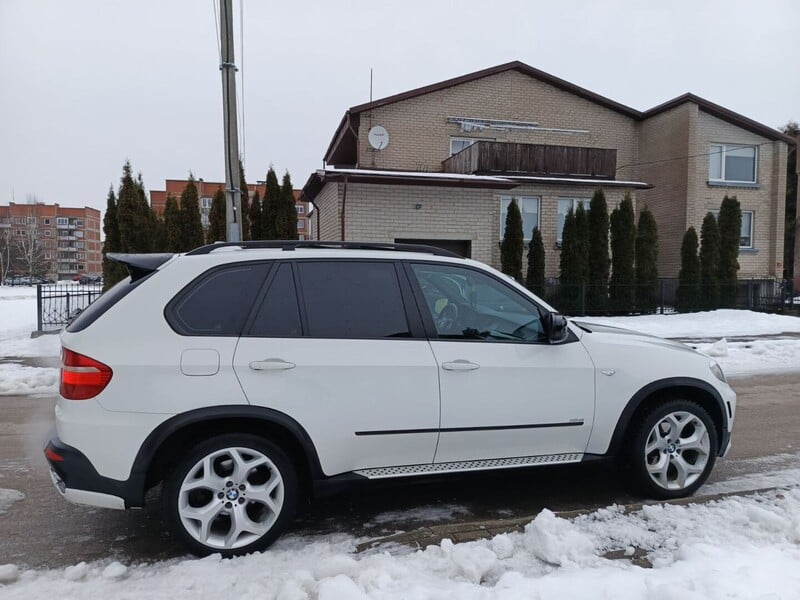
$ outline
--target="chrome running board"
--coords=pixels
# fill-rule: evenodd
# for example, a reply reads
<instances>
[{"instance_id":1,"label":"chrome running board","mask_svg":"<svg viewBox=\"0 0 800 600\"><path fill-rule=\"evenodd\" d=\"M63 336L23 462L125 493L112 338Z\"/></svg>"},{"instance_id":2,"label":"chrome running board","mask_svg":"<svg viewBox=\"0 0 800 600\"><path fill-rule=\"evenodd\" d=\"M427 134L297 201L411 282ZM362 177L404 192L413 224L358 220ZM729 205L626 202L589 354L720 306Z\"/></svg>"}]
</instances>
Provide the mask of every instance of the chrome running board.
<instances>
[{"instance_id":1,"label":"chrome running board","mask_svg":"<svg viewBox=\"0 0 800 600\"><path fill-rule=\"evenodd\" d=\"M361 469L352 472L356 474L372 479L420 475L439 473L501 469L544 464L581 462L583 453L566 453L564 454L540 455L535 456L491 459L411 465Z\"/></svg>"}]
</instances>

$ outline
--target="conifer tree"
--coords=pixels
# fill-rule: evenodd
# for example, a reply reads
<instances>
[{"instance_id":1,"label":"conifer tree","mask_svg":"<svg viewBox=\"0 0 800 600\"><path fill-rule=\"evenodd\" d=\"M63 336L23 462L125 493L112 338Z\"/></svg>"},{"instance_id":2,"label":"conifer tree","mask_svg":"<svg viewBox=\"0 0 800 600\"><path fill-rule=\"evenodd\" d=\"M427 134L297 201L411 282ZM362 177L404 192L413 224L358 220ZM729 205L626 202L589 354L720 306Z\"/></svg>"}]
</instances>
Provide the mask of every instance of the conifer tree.
<instances>
[{"instance_id":1,"label":"conifer tree","mask_svg":"<svg viewBox=\"0 0 800 600\"><path fill-rule=\"evenodd\" d=\"M721 204L718 223L720 241L719 250L720 307L731 307L735 306L737 291L737 282L739 267L738 258L742 221L742 215L739 203L735 196L729 198L726 194Z\"/></svg>"},{"instance_id":2,"label":"conifer tree","mask_svg":"<svg viewBox=\"0 0 800 600\"><path fill-rule=\"evenodd\" d=\"M501 253L501 271L513 278L517 281L522 282L522 258L524 245L522 219L518 204L516 198L513 198L508 206L506 218L504 235L500 245Z\"/></svg>"},{"instance_id":3,"label":"conifer tree","mask_svg":"<svg viewBox=\"0 0 800 600\"><path fill-rule=\"evenodd\" d=\"M177 199L173 195L168 194L166 199L164 212L163 214L165 234L166 251L175 253L184 251L183 242L182 221Z\"/></svg>"},{"instance_id":4,"label":"conifer tree","mask_svg":"<svg viewBox=\"0 0 800 600\"><path fill-rule=\"evenodd\" d=\"M277 230L276 226L277 210L280 194L280 185L273 167L270 167L266 175L265 195L262 201L262 227L263 239L268 240L272 240L277 239Z\"/></svg>"},{"instance_id":5,"label":"conifer tree","mask_svg":"<svg viewBox=\"0 0 800 600\"><path fill-rule=\"evenodd\" d=\"M632 199L627 192L619 206L612 212L610 220L612 263L612 272L610 282L610 298L612 308L618 311L630 311L634 308L635 300L635 273L634 268L636 235L635 216Z\"/></svg>"},{"instance_id":6,"label":"conifer tree","mask_svg":"<svg viewBox=\"0 0 800 600\"><path fill-rule=\"evenodd\" d=\"M578 203L577 209L575 211L576 243L577 261L581 268L580 272L581 276L580 283L588 283L589 263L589 215L582 203Z\"/></svg>"},{"instance_id":7,"label":"conifer tree","mask_svg":"<svg viewBox=\"0 0 800 600\"><path fill-rule=\"evenodd\" d=\"M141 229L140 234L140 241L141 247L147 249L141 251L152 252L154 249L154 245L156 238L156 217L149 204L143 180L142 173L138 171L136 181L137 203L136 205Z\"/></svg>"},{"instance_id":8,"label":"conifer tree","mask_svg":"<svg viewBox=\"0 0 800 600\"><path fill-rule=\"evenodd\" d=\"M250 200L249 187L246 182L244 168L241 159L239 161L240 186L241 192L241 213L240 217L241 223L242 241L251 240L250 231L251 233L250 217Z\"/></svg>"},{"instance_id":9,"label":"conifer tree","mask_svg":"<svg viewBox=\"0 0 800 600\"><path fill-rule=\"evenodd\" d=\"M108 259L107 254L111 252L121 252L117 202L113 187L110 187L107 199L107 205L103 221L103 228L105 237L103 248L102 270L103 276L104 290L108 289L124 278L127 274L124 266Z\"/></svg>"},{"instance_id":10,"label":"conifer tree","mask_svg":"<svg viewBox=\"0 0 800 600\"><path fill-rule=\"evenodd\" d=\"M676 309L680 312L691 312L697 309L699 304L700 265L698 255L698 240L696 230L691 226L684 235L681 248L681 266L678 287L676 294Z\"/></svg>"},{"instance_id":11,"label":"conifer tree","mask_svg":"<svg viewBox=\"0 0 800 600\"><path fill-rule=\"evenodd\" d=\"M224 189L218 189L213 197L209 215L209 224L206 242L210 244L220 241L227 241L226 228L226 201Z\"/></svg>"},{"instance_id":12,"label":"conifer tree","mask_svg":"<svg viewBox=\"0 0 800 600\"><path fill-rule=\"evenodd\" d=\"M167 252L166 230L163 216L158 216L151 208L151 218L153 235L152 250L154 252Z\"/></svg>"},{"instance_id":13,"label":"conifer tree","mask_svg":"<svg viewBox=\"0 0 800 600\"><path fill-rule=\"evenodd\" d=\"M134 180L130 163L126 161L123 167L123 174L118 194L117 206L120 237L120 251L126 253L135 253L150 252L152 243L151 218L149 207L147 203L140 174L138 178Z\"/></svg>"},{"instance_id":14,"label":"conifer tree","mask_svg":"<svg viewBox=\"0 0 800 600\"><path fill-rule=\"evenodd\" d=\"M719 307L719 231L716 219L712 213L708 211L702 223L700 239L701 243L699 256L700 266L700 306L708 311Z\"/></svg>"},{"instance_id":15,"label":"conifer tree","mask_svg":"<svg viewBox=\"0 0 800 600\"><path fill-rule=\"evenodd\" d=\"M276 231L278 239L295 240L298 238L297 227L297 214L295 206L294 192L288 170L283 177L276 213Z\"/></svg>"},{"instance_id":16,"label":"conifer tree","mask_svg":"<svg viewBox=\"0 0 800 600\"><path fill-rule=\"evenodd\" d=\"M658 234L656 221L651 211L645 206L639 216L638 226L636 231L635 264L637 295L638 309L643 312L653 312L658 305Z\"/></svg>"},{"instance_id":17,"label":"conifer tree","mask_svg":"<svg viewBox=\"0 0 800 600\"><path fill-rule=\"evenodd\" d=\"M562 234L562 240L560 260L560 275L559 279L561 302L559 309L568 314L576 314L581 306L581 296L583 291L585 264L581 262L581 243L578 230L576 214L571 207L565 218Z\"/></svg>"},{"instance_id":18,"label":"conifer tree","mask_svg":"<svg viewBox=\"0 0 800 600\"><path fill-rule=\"evenodd\" d=\"M541 233L538 227L533 227L532 236L529 244L527 258L528 262L526 278L526 287L538 296L543 297L545 290L545 252Z\"/></svg>"},{"instance_id":19,"label":"conifer tree","mask_svg":"<svg viewBox=\"0 0 800 600\"><path fill-rule=\"evenodd\" d=\"M196 188L194 177L190 174L189 179L181 194L180 203L181 243L182 251L188 251L203 245L204 241L204 234L201 220L197 187Z\"/></svg>"},{"instance_id":20,"label":"conifer tree","mask_svg":"<svg viewBox=\"0 0 800 600\"><path fill-rule=\"evenodd\" d=\"M597 189L594 194L590 203L589 218L589 232L588 279L587 302L590 311L602 311L606 308L608 296L608 286L610 262L609 257L609 220L606 200L602 189Z\"/></svg>"},{"instance_id":21,"label":"conifer tree","mask_svg":"<svg viewBox=\"0 0 800 600\"><path fill-rule=\"evenodd\" d=\"M263 228L263 221L261 201L258 191L256 190L252 201L250 205L249 211L250 239L255 240L260 240L264 239Z\"/></svg>"}]
</instances>

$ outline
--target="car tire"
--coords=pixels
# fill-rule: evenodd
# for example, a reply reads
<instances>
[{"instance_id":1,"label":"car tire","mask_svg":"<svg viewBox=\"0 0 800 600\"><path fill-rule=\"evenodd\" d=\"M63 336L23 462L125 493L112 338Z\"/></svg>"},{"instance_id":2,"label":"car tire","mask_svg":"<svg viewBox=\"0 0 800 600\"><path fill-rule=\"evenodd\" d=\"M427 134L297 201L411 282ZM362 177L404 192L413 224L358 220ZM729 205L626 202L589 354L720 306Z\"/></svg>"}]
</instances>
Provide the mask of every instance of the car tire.
<instances>
[{"instance_id":1,"label":"car tire","mask_svg":"<svg viewBox=\"0 0 800 600\"><path fill-rule=\"evenodd\" d=\"M648 497L659 499L673 499L691 495L704 483L713 468L718 450L718 440L716 428L707 411L694 401L675 399L661 403L646 413L639 423L631 440L629 458L633 483L637 491Z\"/></svg>"},{"instance_id":2,"label":"car tire","mask_svg":"<svg viewBox=\"0 0 800 600\"><path fill-rule=\"evenodd\" d=\"M191 552L202 557L215 552L227 557L263 550L273 542L294 519L298 498L298 480L296 470L291 460L279 446L259 436L248 434L225 434L206 440L189 449L170 471L164 482L161 501L163 519L170 532Z\"/></svg>"}]
</instances>

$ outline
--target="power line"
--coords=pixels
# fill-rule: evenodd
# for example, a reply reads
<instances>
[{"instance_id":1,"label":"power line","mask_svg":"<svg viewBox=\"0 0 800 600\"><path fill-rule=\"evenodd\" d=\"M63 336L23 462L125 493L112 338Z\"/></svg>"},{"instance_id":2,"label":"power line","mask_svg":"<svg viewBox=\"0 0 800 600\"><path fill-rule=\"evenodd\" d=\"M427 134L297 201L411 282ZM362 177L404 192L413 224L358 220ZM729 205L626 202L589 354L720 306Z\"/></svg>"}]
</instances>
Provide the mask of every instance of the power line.
<instances>
[{"instance_id":1,"label":"power line","mask_svg":"<svg viewBox=\"0 0 800 600\"><path fill-rule=\"evenodd\" d=\"M724 148L718 151L707 152L693 155L689 155L656 160L629 164L617 167L616 171L631 167L649 165L680 160L684 160L694 158L706 156L710 156L724 153L726 151ZM757 144L730 144L731 146L735 146L736 149L755 148L773 143L772 140Z\"/></svg>"},{"instance_id":2,"label":"power line","mask_svg":"<svg viewBox=\"0 0 800 600\"><path fill-rule=\"evenodd\" d=\"M221 48L219 34L220 34L219 17L218 17L216 0L211 0L214 14L215 24L215 38L218 51L218 56L220 64L222 62L221 53Z\"/></svg>"}]
</instances>

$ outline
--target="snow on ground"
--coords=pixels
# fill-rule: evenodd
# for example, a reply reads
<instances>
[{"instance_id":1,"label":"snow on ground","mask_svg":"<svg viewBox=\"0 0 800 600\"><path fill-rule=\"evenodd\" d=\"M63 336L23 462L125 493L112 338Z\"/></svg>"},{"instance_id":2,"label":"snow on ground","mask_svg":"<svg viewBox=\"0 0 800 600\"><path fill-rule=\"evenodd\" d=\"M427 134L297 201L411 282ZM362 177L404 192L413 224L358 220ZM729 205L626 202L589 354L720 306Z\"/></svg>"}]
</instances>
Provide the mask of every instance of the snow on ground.
<instances>
[{"instance_id":1,"label":"snow on ground","mask_svg":"<svg viewBox=\"0 0 800 600\"><path fill-rule=\"evenodd\" d=\"M31 332L36 330L37 323L36 288L32 286L0 286L0 357L30 357L59 356L60 347L57 335L45 335L34 339L30 337Z\"/></svg>"},{"instance_id":2,"label":"snow on ground","mask_svg":"<svg viewBox=\"0 0 800 600\"><path fill-rule=\"evenodd\" d=\"M14 489L0 488L0 515L4 514L14 503L25 499L25 494L19 491Z\"/></svg>"},{"instance_id":3,"label":"snow on ground","mask_svg":"<svg viewBox=\"0 0 800 600\"><path fill-rule=\"evenodd\" d=\"M44 394L52 394L57 391L58 375L58 369L26 366L16 363L0 363L0 396L15 395Z\"/></svg>"},{"instance_id":4,"label":"snow on ground","mask_svg":"<svg viewBox=\"0 0 800 600\"><path fill-rule=\"evenodd\" d=\"M7 600L38 598L145 598L179 600L242 596L257 598L338 600L371 598L438 599L532 599L597 598L669 600L795 598L800 596L800 489L793 489L748 497L733 497L710 503L686 506L652 505L627 515L616 505L567 521L544 509L521 533L501 534L489 540L458 544L446 541L419 551L402 548L381 548L359 555L353 553L357 540L342 535L310 541L301 537L285 537L266 552L227 561L215 555L202 559L177 559L149 564L126 564L110 560L77 564L62 570L26 570L16 565L0 565L0 579L7 582L0 593ZM625 559L610 560L602 556L608 550L623 550L631 556L637 547L645 551L654 568L642 568Z\"/></svg>"},{"instance_id":5,"label":"snow on ground","mask_svg":"<svg viewBox=\"0 0 800 600\"><path fill-rule=\"evenodd\" d=\"M692 347L714 358L721 366L726 375L740 376L791 371L800 371L800 339L757 340L746 342L729 342L724 338L714 343L689 343Z\"/></svg>"},{"instance_id":6,"label":"snow on ground","mask_svg":"<svg viewBox=\"0 0 800 600\"><path fill-rule=\"evenodd\" d=\"M576 320L621 327L661 337L676 338L717 338L737 336L771 335L785 333L800 333L800 317L743 310L720 309L718 310L695 313L660 315L649 315L618 317L581 317Z\"/></svg>"}]
</instances>

